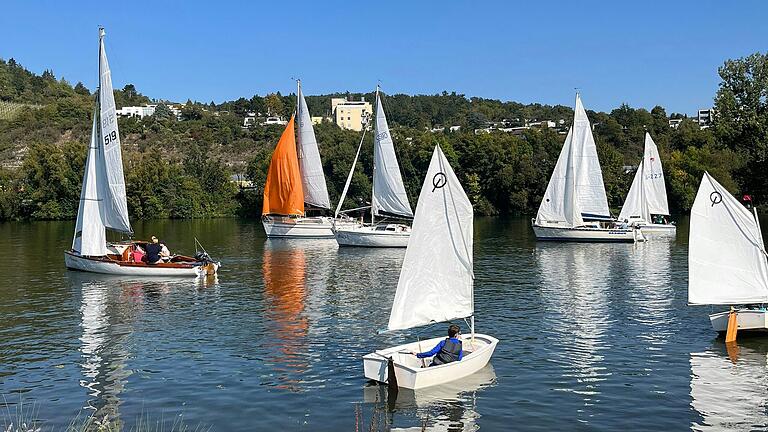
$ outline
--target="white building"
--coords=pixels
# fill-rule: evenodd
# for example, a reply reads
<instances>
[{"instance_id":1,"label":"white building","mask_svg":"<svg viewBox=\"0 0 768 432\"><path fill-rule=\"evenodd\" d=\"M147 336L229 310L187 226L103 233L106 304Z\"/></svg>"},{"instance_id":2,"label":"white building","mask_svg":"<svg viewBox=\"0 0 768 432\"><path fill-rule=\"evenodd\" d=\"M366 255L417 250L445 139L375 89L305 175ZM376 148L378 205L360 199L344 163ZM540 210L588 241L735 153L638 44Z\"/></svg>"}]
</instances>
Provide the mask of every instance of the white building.
<instances>
[{"instance_id":1,"label":"white building","mask_svg":"<svg viewBox=\"0 0 768 432\"><path fill-rule=\"evenodd\" d=\"M699 127L703 129L708 127L712 125L712 122L715 115L714 109L710 108L706 109L698 109L697 119Z\"/></svg>"},{"instance_id":2,"label":"white building","mask_svg":"<svg viewBox=\"0 0 768 432\"><path fill-rule=\"evenodd\" d=\"M145 117L153 115L157 106L155 103L150 105L140 106L132 106L124 107L120 109L116 110L116 115L124 117L137 117L142 119Z\"/></svg>"}]
</instances>

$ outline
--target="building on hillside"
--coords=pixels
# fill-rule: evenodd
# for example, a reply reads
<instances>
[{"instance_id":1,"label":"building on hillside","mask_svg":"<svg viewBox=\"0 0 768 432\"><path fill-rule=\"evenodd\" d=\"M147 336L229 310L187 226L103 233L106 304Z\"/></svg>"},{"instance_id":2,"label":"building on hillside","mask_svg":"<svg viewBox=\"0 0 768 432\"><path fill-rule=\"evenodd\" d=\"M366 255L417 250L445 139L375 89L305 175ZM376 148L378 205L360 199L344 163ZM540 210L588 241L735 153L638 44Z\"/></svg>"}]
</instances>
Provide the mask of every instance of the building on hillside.
<instances>
[{"instance_id":1,"label":"building on hillside","mask_svg":"<svg viewBox=\"0 0 768 432\"><path fill-rule=\"evenodd\" d=\"M265 119L261 124L264 125L287 125L288 121L284 119L281 117L274 116L270 116Z\"/></svg>"},{"instance_id":2,"label":"building on hillside","mask_svg":"<svg viewBox=\"0 0 768 432\"><path fill-rule=\"evenodd\" d=\"M142 106L133 106L123 107L115 111L117 115L123 117L137 117L142 119L149 116L153 115L158 104L149 104Z\"/></svg>"},{"instance_id":3,"label":"building on hillside","mask_svg":"<svg viewBox=\"0 0 768 432\"><path fill-rule=\"evenodd\" d=\"M372 104L366 101L362 97L360 101L351 101L346 98L331 98L331 108L334 122L341 128L359 131L363 130L363 126L372 115Z\"/></svg>"},{"instance_id":4,"label":"building on hillside","mask_svg":"<svg viewBox=\"0 0 768 432\"><path fill-rule=\"evenodd\" d=\"M712 124L715 113L714 109L710 108L705 109L699 109L697 116L697 121L700 128L703 129L710 127Z\"/></svg>"},{"instance_id":5,"label":"building on hillside","mask_svg":"<svg viewBox=\"0 0 768 432\"><path fill-rule=\"evenodd\" d=\"M670 128L675 129L677 129L683 121L685 119L681 118L676 118L674 119L669 119L668 123Z\"/></svg>"}]
</instances>

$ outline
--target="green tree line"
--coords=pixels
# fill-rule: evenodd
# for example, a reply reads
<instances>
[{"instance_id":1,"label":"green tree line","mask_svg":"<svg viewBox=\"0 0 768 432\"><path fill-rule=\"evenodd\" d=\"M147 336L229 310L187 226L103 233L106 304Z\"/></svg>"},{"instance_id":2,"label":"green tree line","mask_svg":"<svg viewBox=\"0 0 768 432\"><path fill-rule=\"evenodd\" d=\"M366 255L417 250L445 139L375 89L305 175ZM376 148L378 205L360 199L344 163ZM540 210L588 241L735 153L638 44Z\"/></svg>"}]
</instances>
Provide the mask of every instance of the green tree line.
<instances>
[{"instance_id":1,"label":"green tree line","mask_svg":"<svg viewBox=\"0 0 768 432\"><path fill-rule=\"evenodd\" d=\"M295 95L273 94L215 104L187 101L178 120L166 104L159 102L155 115L142 119L120 118L129 208L132 218L182 218L238 215L256 216L260 213L262 189L272 151L282 131L282 126L241 126L248 111L289 117L295 107ZM649 110L622 105L608 113L587 111L593 126L610 207L619 210L634 175L624 167L637 165L641 157L645 130L651 133L658 146L665 169L670 206L677 213L689 211L703 171L708 171L733 192L753 194L758 204L765 202L768 149L768 55L757 53L748 57L726 61L718 71L722 80L713 102L717 113L712 127L701 129L694 120L684 118L677 128L670 128L666 111L660 105ZM530 119L564 121L567 128L573 114L571 107L497 101L444 92L436 95L384 95L384 101L407 191L414 206L434 144L441 144L480 214L535 214L566 135L559 129L526 129L520 136L501 132L474 134L474 129L495 121L517 126ZM0 61L0 101L35 104L43 107L23 109L11 119L0 119L0 219L72 219L77 211L86 144L90 136L93 95L83 84L71 85L48 70L38 77L12 60ZM341 129L330 122L315 127L332 202L338 199L360 139L360 133ZM370 201L373 143L368 133L344 207L357 207ZM337 94L306 97L312 115L328 115L332 96L373 100L374 94ZM118 106L144 104L151 100L129 85L115 92ZM233 173L245 173L255 188L240 190L229 180ZM429 127L461 125L456 132L431 133Z\"/></svg>"}]
</instances>

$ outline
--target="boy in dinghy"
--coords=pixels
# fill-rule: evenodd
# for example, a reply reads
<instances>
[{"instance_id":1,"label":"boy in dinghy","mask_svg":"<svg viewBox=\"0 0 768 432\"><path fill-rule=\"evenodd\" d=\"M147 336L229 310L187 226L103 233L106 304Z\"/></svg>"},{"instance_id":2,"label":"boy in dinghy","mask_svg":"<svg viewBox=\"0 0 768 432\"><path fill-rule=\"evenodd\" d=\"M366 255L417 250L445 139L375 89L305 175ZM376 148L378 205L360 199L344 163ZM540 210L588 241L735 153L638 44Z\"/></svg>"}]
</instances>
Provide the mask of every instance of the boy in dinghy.
<instances>
[{"instance_id":1,"label":"boy in dinghy","mask_svg":"<svg viewBox=\"0 0 768 432\"><path fill-rule=\"evenodd\" d=\"M460 333L460 329L457 325L451 324L448 329L448 337L437 344L432 350L421 353L411 352L411 354L419 358L425 358L434 356L430 366L435 366L449 363L461 360L463 356L462 343L458 338Z\"/></svg>"}]
</instances>

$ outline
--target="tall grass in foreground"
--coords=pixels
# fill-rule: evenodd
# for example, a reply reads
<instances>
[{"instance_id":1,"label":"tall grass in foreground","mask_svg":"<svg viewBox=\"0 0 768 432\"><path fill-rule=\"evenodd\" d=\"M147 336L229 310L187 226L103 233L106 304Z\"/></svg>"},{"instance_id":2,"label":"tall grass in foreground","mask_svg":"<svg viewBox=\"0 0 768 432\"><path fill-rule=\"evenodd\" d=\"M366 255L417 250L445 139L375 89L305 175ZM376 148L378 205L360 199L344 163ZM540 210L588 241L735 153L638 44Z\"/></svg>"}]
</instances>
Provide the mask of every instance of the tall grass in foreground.
<instances>
[{"instance_id":1,"label":"tall grass in foreground","mask_svg":"<svg viewBox=\"0 0 768 432\"><path fill-rule=\"evenodd\" d=\"M210 427L197 426L193 428L184 423L181 415L175 416L171 419L166 419L161 415L159 419L154 419L144 413L137 417L135 425L127 428L120 419L112 419L105 415L100 415L93 413L86 415L80 413L64 428L57 429L52 426L46 426L39 416L39 407L36 403L25 401L21 399L19 403L12 405L5 399L5 409L0 411L0 432L139 432L196 432L211 431Z\"/></svg>"}]
</instances>

